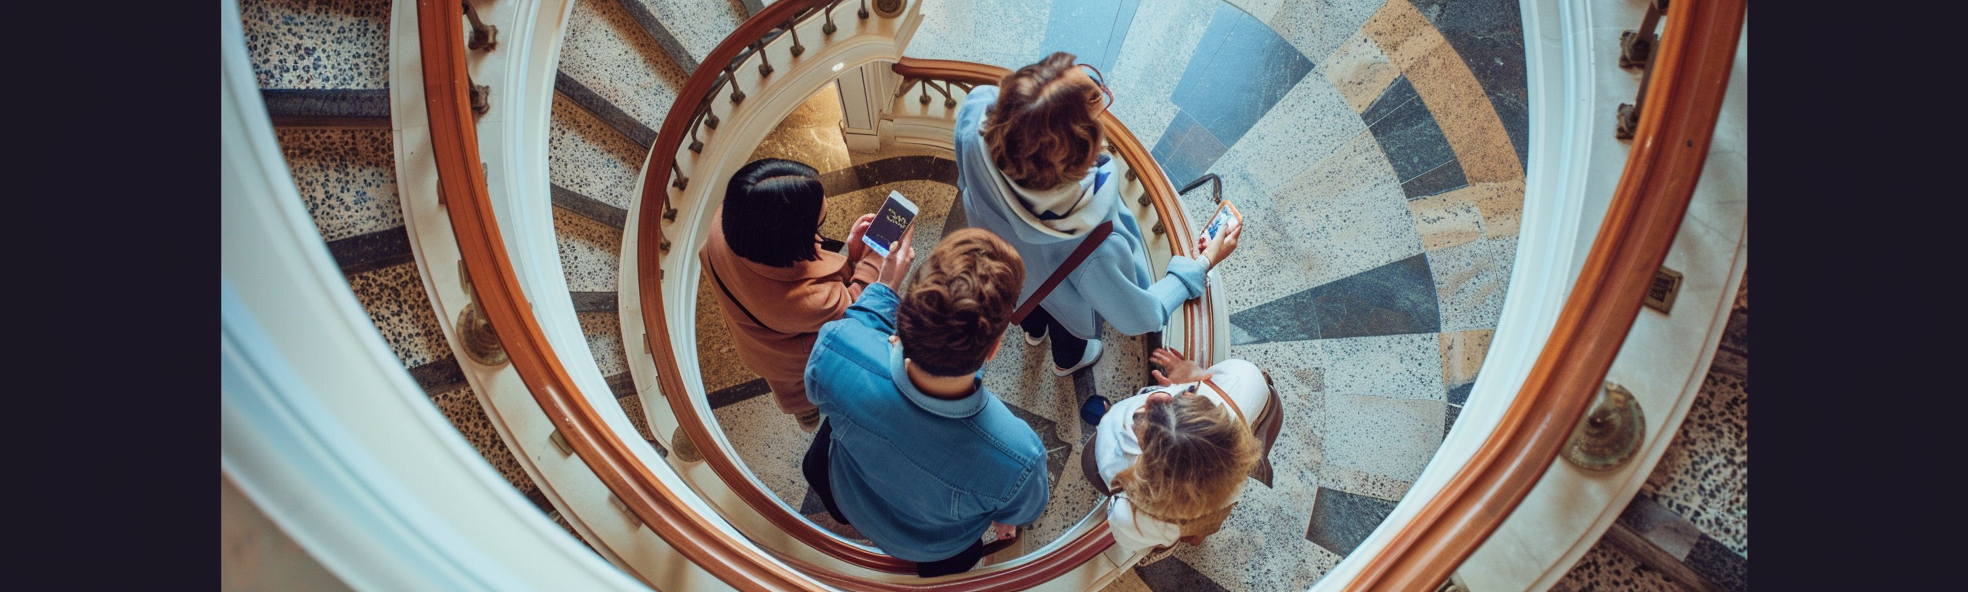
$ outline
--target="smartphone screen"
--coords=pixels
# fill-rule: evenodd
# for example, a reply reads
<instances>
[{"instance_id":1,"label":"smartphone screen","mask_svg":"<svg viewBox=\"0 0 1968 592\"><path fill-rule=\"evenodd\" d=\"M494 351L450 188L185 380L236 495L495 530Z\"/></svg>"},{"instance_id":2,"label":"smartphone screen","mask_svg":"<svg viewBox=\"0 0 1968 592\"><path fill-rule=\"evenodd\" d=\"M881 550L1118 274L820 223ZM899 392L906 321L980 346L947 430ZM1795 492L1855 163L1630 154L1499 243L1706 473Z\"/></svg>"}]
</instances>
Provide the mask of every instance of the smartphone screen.
<instances>
[{"instance_id":1,"label":"smartphone screen","mask_svg":"<svg viewBox=\"0 0 1968 592\"><path fill-rule=\"evenodd\" d=\"M895 191L891 191L887 199L878 211L876 218L863 237L864 242L883 258L889 255L889 245L899 240L905 230L917 214L918 206Z\"/></svg>"},{"instance_id":2,"label":"smartphone screen","mask_svg":"<svg viewBox=\"0 0 1968 592\"><path fill-rule=\"evenodd\" d=\"M1200 240L1206 242L1232 230L1241 222L1234 207L1227 200L1219 209L1216 214L1200 233Z\"/></svg>"}]
</instances>

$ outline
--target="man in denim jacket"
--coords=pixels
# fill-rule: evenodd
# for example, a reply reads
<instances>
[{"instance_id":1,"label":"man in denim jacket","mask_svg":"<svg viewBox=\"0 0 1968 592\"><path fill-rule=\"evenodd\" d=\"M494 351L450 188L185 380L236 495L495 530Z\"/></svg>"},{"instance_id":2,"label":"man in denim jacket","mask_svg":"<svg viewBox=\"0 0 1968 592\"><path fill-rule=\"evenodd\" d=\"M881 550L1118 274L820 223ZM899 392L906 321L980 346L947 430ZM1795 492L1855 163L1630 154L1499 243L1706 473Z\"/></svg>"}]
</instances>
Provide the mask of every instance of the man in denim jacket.
<instances>
[{"instance_id":1,"label":"man in denim jacket","mask_svg":"<svg viewBox=\"0 0 1968 592\"><path fill-rule=\"evenodd\" d=\"M801 468L832 518L855 528L892 557L917 562L919 575L928 577L969 571L986 553L983 540L988 531L1005 540L1016 534L1013 525L1033 523L1043 511L1050 495L1044 451L1039 437L981 384L980 367L996 354L1023 282L1023 262L1010 246L988 230L966 229L948 235L910 279L906 296L896 291L914 256L906 233L884 261L877 284L869 287L841 318L821 327L806 369L807 395L825 417Z\"/></svg>"}]
</instances>

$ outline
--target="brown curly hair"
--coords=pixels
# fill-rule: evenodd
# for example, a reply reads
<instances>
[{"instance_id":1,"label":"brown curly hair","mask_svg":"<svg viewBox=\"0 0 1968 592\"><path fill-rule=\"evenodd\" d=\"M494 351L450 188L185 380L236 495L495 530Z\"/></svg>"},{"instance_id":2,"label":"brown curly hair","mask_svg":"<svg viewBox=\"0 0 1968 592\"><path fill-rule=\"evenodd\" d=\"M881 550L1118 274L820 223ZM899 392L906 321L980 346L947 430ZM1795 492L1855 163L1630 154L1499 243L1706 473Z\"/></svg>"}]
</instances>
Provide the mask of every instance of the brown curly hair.
<instances>
[{"instance_id":1,"label":"brown curly hair","mask_svg":"<svg viewBox=\"0 0 1968 592\"><path fill-rule=\"evenodd\" d=\"M911 275L897 310L896 333L907 356L921 369L935 376L962 376L976 373L991 354L1016 307L1024 279L1024 267L1019 253L999 236L983 229L962 229L945 237Z\"/></svg>"},{"instance_id":2,"label":"brown curly hair","mask_svg":"<svg viewBox=\"0 0 1968 592\"><path fill-rule=\"evenodd\" d=\"M1000 94L982 131L993 163L1008 177L1022 187L1037 190L1051 189L1064 183L1080 181L1094 163L1105 137L1094 111L1101 104L1103 92L1087 78L1063 76L1076 67L1076 55L1064 52L1055 52L1040 62L1023 67L1003 78L999 84Z\"/></svg>"},{"instance_id":3,"label":"brown curly hair","mask_svg":"<svg viewBox=\"0 0 1968 592\"><path fill-rule=\"evenodd\" d=\"M1201 395L1177 396L1165 402L1151 398L1134 425L1143 429L1139 440L1141 452L1135 464L1117 474L1114 481L1127 492L1134 508L1158 519L1179 524L1203 518L1224 508L1262 454L1262 447L1248 426L1233 417L1228 409Z\"/></svg>"}]
</instances>

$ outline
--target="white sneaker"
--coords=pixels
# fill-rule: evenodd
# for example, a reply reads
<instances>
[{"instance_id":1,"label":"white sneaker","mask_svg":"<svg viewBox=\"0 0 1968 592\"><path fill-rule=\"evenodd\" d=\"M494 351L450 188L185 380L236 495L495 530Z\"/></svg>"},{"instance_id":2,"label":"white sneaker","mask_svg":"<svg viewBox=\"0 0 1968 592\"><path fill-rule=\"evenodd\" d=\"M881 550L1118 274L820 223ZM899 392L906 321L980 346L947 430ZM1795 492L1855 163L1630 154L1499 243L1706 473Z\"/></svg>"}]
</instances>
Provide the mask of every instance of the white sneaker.
<instances>
[{"instance_id":1,"label":"white sneaker","mask_svg":"<svg viewBox=\"0 0 1968 592\"><path fill-rule=\"evenodd\" d=\"M1041 333L1036 336L1028 332L1025 332L1021 329L1025 343L1029 346L1036 346L1044 342L1046 338L1046 333Z\"/></svg>"},{"instance_id":2,"label":"white sneaker","mask_svg":"<svg viewBox=\"0 0 1968 592\"><path fill-rule=\"evenodd\" d=\"M1079 363L1070 368L1062 368L1055 366L1052 370L1056 377L1065 377L1076 371L1094 364L1098 361L1103 352L1101 341L1097 339L1090 339Z\"/></svg>"}]
</instances>

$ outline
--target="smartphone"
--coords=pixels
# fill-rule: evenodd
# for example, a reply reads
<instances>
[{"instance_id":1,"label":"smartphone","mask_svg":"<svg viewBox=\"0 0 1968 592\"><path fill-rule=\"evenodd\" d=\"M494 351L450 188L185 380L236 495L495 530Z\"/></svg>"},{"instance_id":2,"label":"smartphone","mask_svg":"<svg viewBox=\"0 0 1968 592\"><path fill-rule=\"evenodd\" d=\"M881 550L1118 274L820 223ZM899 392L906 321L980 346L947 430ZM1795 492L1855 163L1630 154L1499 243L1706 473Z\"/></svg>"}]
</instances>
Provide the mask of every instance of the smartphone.
<instances>
[{"instance_id":1,"label":"smartphone","mask_svg":"<svg viewBox=\"0 0 1968 592\"><path fill-rule=\"evenodd\" d=\"M864 235L863 241L883 258L889 256L889 245L899 240L903 233L917 215L918 206L893 189L887 199L878 211L876 218Z\"/></svg>"},{"instance_id":2,"label":"smartphone","mask_svg":"<svg viewBox=\"0 0 1968 592\"><path fill-rule=\"evenodd\" d=\"M1225 200L1199 234L1199 243L1205 243L1231 231L1242 224L1241 216L1231 202Z\"/></svg>"}]
</instances>

